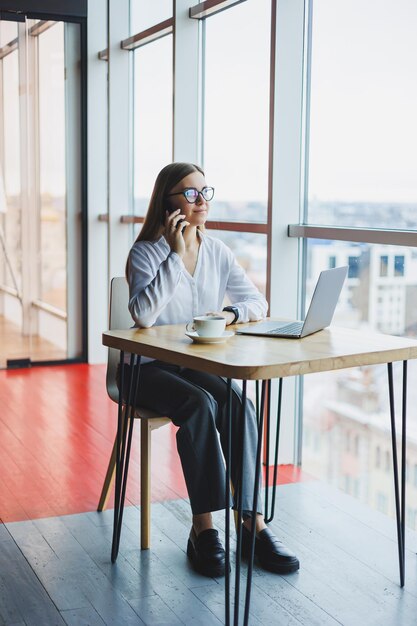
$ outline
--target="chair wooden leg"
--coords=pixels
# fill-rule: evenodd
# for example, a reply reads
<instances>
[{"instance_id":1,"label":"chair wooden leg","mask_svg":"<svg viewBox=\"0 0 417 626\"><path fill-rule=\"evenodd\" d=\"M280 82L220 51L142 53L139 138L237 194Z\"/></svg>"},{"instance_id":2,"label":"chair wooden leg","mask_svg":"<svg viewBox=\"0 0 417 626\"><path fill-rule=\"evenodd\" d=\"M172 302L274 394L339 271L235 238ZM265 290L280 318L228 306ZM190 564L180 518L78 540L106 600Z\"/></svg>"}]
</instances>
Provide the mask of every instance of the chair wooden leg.
<instances>
[{"instance_id":1,"label":"chair wooden leg","mask_svg":"<svg viewBox=\"0 0 417 626\"><path fill-rule=\"evenodd\" d=\"M101 512L106 508L110 493L110 491L113 485L115 477L116 455L117 440L115 439L107 470L102 489L97 510L97 511Z\"/></svg>"},{"instance_id":2,"label":"chair wooden leg","mask_svg":"<svg viewBox=\"0 0 417 626\"><path fill-rule=\"evenodd\" d=\"M111 489L113 485L115 477L116 461L117 435L115 439L106 474L103 484L98 506L97 511L101 512L106 508L110 494ZM122 417L124 418L124 412Z\"/></svg>"},{"instance_id":3,"label":"chair wooden leg","mask_svg":"<svg viewBox=\"0 0 417 626\"><path fill-rule=\"evenodd\" d=\"M141 457L140 461L141 471L141 549L150 549L150 509L151 477L151 431L171 422L167 417L151 417L153 418L140 417L141 429ZM113 447L106 474L101 493L97 510L101 511L105 509L115 477L116 455L117 439L116 437Z\"/></svg>"},{"instance_id":4,"label":"chair wooden leg","mask_svg":"<svg viewBox=\"0 0 417 626\"><path fill-rule=\"evenodd\" d=\"M151 460L151 427L150 420L142 417L140 421L141 423L141 457L140 461L141 477L141 550L150 549L150 500Z\"/></svg>"}]
</instances>

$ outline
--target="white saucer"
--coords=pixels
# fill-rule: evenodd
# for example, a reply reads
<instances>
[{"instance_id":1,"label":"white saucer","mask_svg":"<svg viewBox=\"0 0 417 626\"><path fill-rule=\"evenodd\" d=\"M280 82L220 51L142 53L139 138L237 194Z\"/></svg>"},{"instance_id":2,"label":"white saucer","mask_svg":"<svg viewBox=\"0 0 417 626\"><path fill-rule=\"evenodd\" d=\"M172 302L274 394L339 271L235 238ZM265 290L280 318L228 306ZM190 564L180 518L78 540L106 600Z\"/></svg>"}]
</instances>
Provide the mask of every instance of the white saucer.
<instances>
[{"instance_id":1,"label":"white saucer","mask_svg":"<svg viewBox=\"0 0 417 626\"><path fill-rule=\"evenodd\" d=\"M218 337L207 337L198 335L195 331L191 332L184 333L196 343L206 344L210 344L223 343L232 336L235 334L231 331L224 331L222 335Z\"/></svg>"}]
</instances>

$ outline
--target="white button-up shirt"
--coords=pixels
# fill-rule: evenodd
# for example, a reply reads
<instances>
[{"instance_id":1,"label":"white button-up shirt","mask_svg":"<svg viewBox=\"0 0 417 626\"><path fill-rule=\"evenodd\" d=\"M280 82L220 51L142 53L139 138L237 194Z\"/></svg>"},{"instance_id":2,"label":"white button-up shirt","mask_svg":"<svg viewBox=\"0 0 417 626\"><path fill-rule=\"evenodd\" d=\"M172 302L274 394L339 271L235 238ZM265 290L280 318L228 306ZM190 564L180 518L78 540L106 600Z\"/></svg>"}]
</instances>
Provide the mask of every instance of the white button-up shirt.
<instances>
[{"instance_id":1,"label":"white button-up shirt","mask_svg":"<svg viewBox=\"0 0 417 626\"><path fill-rule=\"evenodd\" d=\"M136 327L150 327L154 325L176 324L190 322L196 316L205 314L211 311L222 311L226 294L232 305L238 309L240 322L256 321L266 317L268 305L266 300L246 274L242 267L238 264L232 251L220 240L199 232L201 243L193 277L189 274L181 258L171 250L163 235L155 242L145 241L136 242L130 251L128 269L128 280L130 288L129 309Z\"/></svg>"}]
</instances>

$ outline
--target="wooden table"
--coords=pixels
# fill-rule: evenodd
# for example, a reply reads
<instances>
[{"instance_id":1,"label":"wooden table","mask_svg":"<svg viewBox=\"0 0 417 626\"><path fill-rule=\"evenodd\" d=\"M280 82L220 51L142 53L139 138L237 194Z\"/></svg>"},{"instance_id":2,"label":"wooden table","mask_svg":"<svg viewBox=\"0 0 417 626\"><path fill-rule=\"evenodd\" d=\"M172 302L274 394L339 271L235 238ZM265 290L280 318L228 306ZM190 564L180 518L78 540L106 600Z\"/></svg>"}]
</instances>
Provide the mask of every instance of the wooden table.
<instances>
[{"instance_id":1,"label":"wooden table","mask_svg":"<svg viewBox=\"0 0 417 626\"><path fill-rule=\"evenodd\" d=\"M262 397L258 420L258 431L257 468L260 472L260 459L265 400L265 382L275 378L282 378L353 367L386 363L388 367L388 389L389 393L399 562L401 587L404 585L405 531L406 412L407 360L417 358L417 342L411 339L331 327L302 339L290 339L235 335L223 344L195 344L185 334L185 326L181 324L154 327L146 329L117 330L103 333L103 345L121 350L121 364L127 351L132 354L131 363L137 375L131 386L133 394L138 379L140 368L140 357L148 357L228 378L229 410L231 406L231 379L242 379L242 415L244 415L246 399L246 382L250 380L262 381ZM124 472L125 439L121 435L127 431L122 422L122 398L119 403L118 438L118 450L116 470L116 493L113 561L117 556L123 507L125 485L122 480ZM399 486L395 422L394 389L392 365L394 361L403 361L401 473L401 494ZM229 577L228 566L230 557L229 534L229 511L226 512L226 624L230 624ZM236 563L235 611L234 618L237 625L239 616L239 591L241 536L238 528ZM255 535L253 531L252 536L252 558L249 562L246 595L244 623L248 624ZM226 490L230 483L230 437L226 462ZM254 504L257 500L257 480L255 476ZM241 515L241 505L238 501L238 515Z\"/></svg>"}]
</instances>

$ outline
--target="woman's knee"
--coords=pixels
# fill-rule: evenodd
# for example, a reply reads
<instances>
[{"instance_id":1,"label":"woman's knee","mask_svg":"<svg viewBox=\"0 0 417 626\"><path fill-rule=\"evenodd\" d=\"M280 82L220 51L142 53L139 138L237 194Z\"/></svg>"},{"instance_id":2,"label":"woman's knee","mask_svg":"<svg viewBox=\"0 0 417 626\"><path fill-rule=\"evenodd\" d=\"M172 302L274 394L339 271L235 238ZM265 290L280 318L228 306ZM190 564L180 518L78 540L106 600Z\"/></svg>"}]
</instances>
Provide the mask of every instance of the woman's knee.
<instances>
[{"instance_id":1,"label":"woman's knee","mask_svg":"<svg viewBox=\"0 0 417 626\"><path fill-rule=\"evenodd\" d=\"M173 421L179 425L196 420L203 422L212 422L214 425L218 410L218 406L216 401L213 396L204 390L196 388L190 392L182 405L177 408L175 417Z\"/></svg>"}]
</instances>

